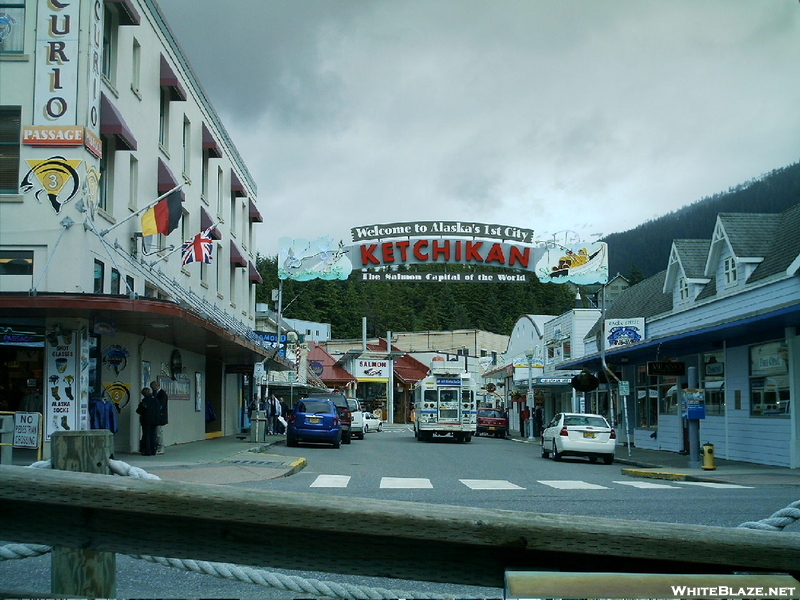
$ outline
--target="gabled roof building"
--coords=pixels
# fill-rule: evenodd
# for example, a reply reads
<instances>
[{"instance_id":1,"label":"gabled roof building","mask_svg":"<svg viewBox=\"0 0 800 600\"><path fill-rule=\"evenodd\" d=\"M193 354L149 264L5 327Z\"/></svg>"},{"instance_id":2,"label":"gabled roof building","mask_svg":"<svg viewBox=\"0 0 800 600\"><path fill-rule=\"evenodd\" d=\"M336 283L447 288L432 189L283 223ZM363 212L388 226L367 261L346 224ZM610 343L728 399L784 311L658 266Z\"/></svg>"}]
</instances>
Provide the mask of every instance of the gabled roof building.
<instances>
[{"instance_id":1,"label":"gabled roof building","mask_svg":"<svg viewBox=\"0 0 800 600\"><path fill-rule=\"evenodd\" d=\"M796 333L800 322L800 204L780 214L719 213L710 240L674 240L666 269L628 289L605 312L605 319L645 319L644 339L627 345L604 348L603 318L597 321L584 339L585 356L560 363L558 369L586 368L598 372L604 363L630 387L627 398L620 396L614 378L587 397L591 407L612 417L629 434L636 446L681 452L691 450L687 422L698 419L701 442L714 444L716 456L733 460L800 468L800 416L796 407L800 388L800 339ZM689 413L685 389L701 391L690 397L698 401Z\"/></svg>"}]
</instances>

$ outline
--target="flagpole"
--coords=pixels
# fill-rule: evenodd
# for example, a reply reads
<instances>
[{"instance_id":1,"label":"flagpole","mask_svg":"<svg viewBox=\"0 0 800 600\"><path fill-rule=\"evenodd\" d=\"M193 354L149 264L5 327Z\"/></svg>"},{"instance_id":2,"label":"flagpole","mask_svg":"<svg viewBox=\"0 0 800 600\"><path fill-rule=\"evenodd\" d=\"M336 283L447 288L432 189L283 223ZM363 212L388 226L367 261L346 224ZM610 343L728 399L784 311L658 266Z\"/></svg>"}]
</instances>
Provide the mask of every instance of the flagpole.
<instances>
[{"instance_id":1,"label":"flagpole","mask_svg":"<svg viewBox=\"0 0 800 600\"><path fill-rule=\"evenodd\" d=\"M134 212L112 226L97 234L101 237L105 236L106 234L115 229L127 221L150 209L159 202L174 192L182 188L184 184L182 183L160 196L145 207Z\"/></svg>"}]
</instances>

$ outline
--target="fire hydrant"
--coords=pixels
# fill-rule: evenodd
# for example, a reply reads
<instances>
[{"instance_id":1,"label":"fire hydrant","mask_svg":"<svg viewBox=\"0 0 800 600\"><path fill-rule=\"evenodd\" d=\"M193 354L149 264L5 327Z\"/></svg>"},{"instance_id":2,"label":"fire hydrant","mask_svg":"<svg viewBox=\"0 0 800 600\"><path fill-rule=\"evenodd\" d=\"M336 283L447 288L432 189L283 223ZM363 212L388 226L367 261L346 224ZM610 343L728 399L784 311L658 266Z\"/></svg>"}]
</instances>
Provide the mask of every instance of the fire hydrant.
<instances>
[{"instance_id":1,"label":"fire hydrant","mask_svg":"<svg viewBox=\"0 0 800 600\"><path fill-rule=\"evenodd\" d=\"M704 458L702 468L704 470L716 470L714 455L714 445L710 443L707 443L702 445Z\"/></svg>"}]
</instances>

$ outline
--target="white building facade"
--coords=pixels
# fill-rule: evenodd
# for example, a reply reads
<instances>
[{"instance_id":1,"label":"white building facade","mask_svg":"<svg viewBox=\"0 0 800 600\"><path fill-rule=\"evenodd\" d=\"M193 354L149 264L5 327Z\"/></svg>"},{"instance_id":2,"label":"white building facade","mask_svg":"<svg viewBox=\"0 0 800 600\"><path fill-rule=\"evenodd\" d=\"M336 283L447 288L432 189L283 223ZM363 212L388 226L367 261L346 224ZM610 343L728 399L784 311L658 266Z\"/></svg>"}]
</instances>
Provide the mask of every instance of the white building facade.
<instances>
[{"instance_id":1,"label":"white building facade","mask_svg":"<svg viewBox=\"0 0 800 600\"><path fill-rule=\"evenodd\" d=\"M135 408L143 386L155 379L170 393L169 424L164 429L166 445L238 432L254 364L269 355L252 334L255 321L255 285L262 280L255 267L255 225L262 221L254 180L182 54L156 4L150 0L29 0L0 3L10 29L0 45L0 330L5 336L0 343L0 380L8 410L22 410L24 397L40 393L46 438L57 430L93 428L98 401L115 409L115 446L120 450L138 449L139 429ZM181 194L171 231L144 237L141 217L157 198L171 191ZM206 231L212 262L184 262L181 245Z\"/></svg>"}]
</instances>

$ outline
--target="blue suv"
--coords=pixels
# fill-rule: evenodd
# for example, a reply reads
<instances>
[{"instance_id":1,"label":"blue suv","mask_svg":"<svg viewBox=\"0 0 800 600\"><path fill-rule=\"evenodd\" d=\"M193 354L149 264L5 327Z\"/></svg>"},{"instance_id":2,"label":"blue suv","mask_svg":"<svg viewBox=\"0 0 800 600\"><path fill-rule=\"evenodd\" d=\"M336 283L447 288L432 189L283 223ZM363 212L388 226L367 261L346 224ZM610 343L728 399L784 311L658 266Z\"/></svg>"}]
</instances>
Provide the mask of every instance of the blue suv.
<instances>
[{"instance_id":1,"label":"blue suv","mask_svg":"<svg viewBox=\"0 0 800 600\"><path fill-rule=\"evenodd\" d=\"M288 416L287 422L286 441L287 446L294 447L300 442L328 443L338 450L342 437L342 429L339 415L337 408L331 400L306 398L300 401L295 408Z\"/></svg>"}]
</instances>

